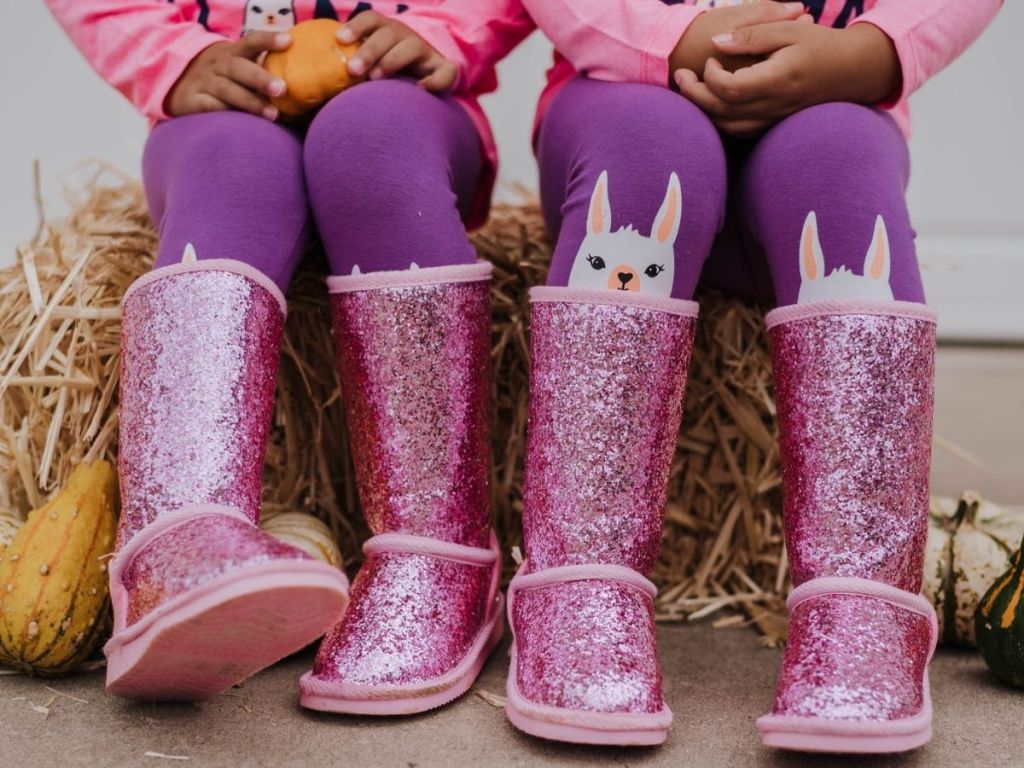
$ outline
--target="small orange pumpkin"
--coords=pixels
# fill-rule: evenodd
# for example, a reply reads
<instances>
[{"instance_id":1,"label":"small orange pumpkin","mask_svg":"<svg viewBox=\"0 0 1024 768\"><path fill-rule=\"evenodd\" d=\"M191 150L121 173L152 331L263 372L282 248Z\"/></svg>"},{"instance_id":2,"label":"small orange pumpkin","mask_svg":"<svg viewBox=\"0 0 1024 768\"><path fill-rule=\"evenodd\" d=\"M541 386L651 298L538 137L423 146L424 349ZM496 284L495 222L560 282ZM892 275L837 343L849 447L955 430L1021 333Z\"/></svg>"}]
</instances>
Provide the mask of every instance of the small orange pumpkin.
<instances>
[{"instance_id":1,"label":"small orange pumpkin","mask_svg":"<svg viewBox=\"0 0 1024 768\"><path fill-rule=\"evenodd\" d=\"M271 99L271 103L286 117L297 117L317 108L337 94L366 78L351 75L347 66L348 60L358 49L359 43L342 44L335 35L343 24L331 19L315 19L299 23L289 31L293 42L286 50L268 53L263 65L269 72L285 81L288 91L281 97Z\"/></svg>"}]
</instances>

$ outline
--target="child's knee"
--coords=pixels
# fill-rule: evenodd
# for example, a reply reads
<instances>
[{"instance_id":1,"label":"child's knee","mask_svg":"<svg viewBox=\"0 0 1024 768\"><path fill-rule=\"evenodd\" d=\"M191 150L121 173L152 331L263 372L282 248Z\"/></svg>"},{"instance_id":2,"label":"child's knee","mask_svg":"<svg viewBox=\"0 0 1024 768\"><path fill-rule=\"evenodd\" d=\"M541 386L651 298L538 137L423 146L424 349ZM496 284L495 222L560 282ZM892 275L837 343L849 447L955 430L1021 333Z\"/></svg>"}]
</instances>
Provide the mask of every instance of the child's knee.
<instances>
[{"instance_id":1,"label":"child's knee","mask_svg":"<svg viewBox=\"0 0 1024 768\"><path fill-rule=\"evenodd\" d=\"M860 177L879 174L895 174L905 183L899 170L905 164L906 142L891 117L871 107L845 102L835 102L817 105L801 110L777 123L761 140L755 154L755 162L766 170L828 172L835 177L835 183L842 183L843 176Z\"/></svg>"},{"instance_id":2,"label":"child's knee","mask_svg":"<svg viewBox=\"0 0 1024 768\"><path fill-rule=\"evenodd\" d=\"M193 115L171 121L183 123L180 127L186 132L177 138L180 142L179 169L199 177L215 177L222 183L230 183L250 194L253 189L301 188L302 166L301 145L297 137L288 129L261 118L239 112L226 111Z\"/></svg>"},{"instance_id":3,"label":"child's knee","mask_svg":"<svg viewBox=\"0 0 1024 768\"><path fill-rule=\"evenodd\" d=\"M325 105L309 127L305 142L304 157L307 179L312 187L340 181L363 194L371 194L385 185L400 184L405 180L405 170L430 156L435 149L430 136L424 136L425 127L417 117L423 109L432 110L438 98L404 80L383 80L364 83L340 94Z\"/></svg>"},{"instance_id":4,"label":"child's knee","mask_svg":"<svg viewBox=\"0 0 1024 768\"><path fill-rule=\"evenodd\" d=\"M708 117L690 101L667 89L645 85L591 81L578 81L570 86L580 89L577 98L567 103L575 107L564 115L571 130L584 130L586 134L586 153L594 157L628 157L638 170L657 167L674 170L681 175L684 197L688 188L725 187L726 159L720 136ZM551 138L558 141L563 130L556 129ZM553 113L559 105L552 104Z\"/></svg>"}]
</instances>

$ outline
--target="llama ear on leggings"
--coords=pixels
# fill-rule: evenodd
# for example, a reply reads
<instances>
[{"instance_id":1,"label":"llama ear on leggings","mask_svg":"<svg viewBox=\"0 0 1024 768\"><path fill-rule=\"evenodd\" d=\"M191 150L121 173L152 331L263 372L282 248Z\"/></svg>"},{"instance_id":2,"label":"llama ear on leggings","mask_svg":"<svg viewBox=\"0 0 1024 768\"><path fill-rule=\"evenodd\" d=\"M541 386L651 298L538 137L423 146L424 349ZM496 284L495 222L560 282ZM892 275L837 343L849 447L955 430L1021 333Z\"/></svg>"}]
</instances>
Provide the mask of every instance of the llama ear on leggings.
<instances>
[{"instance_id":1,"label":"llama ear on leggings","mask_svg":"<svg viewBox=\"0 0 1024 768\"><path fill-rule=\"evenodd\" d=\"M888 235L883 217L878 215L875 221L873 237L866 254L863 272L865 278L888 283L891 266L891 255Z\"/></svg>"},{"instance_id":2,"label":"llama ear on leggings","mask_svg":"<svg viewBox=\"0 0 1024 768\"><path fill-rule=\"evenodd\" d=\"M813 282L824 277L824 258L819 238L815 212L810 210L803 225L800 244L799 262L801 279L804 283Z\"/></svg>"},{"instance_id":3,"label":"llama ear on leggings","mask_svg":"<svg viewBox=\"0 0 1024 768\"><path fill-rule=\"evenodd\" d=\"M608 193L608 176L607 171L602 171L595 185L591 198L588 211L587 228L587 235L607 234L611 230L611 214Z\"/></svg>"},{"instance_id":4,"label":"llama ear on leggings","mask_svg":"<svg viewBox=\"0 0 1024 768\"><path fill-rule=\"evenodd\" d=\"M677 174L673 172L670 177L663 202L655 218L650 237L660 243L670 245L674 244L679 230L681 219L681 188Z\"/></svg>"}]
</instances>

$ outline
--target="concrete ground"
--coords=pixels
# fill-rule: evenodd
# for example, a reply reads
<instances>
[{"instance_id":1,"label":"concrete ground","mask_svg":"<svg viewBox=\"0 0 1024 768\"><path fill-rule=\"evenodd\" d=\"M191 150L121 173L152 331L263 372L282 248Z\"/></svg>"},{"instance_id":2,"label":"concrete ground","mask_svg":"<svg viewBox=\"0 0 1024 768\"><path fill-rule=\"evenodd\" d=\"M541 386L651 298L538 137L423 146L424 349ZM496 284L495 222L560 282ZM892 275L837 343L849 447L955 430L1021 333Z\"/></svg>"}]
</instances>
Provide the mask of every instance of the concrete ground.
<instances>
[{"instance_id":1,"label":"concrete ground","mask_svg":"<svg viewBox=\"0 0 1024 768\"><path fill-rule=\"evenodd\" d=\"M659 627L668 703L677 717L668 742L661 748L630 749L588 748L540 741L517 732L506 720L502 710L484 700L476 691L503 695L507 660L504 646L492 656L475 690L447 708L428 714L400 719L342 717L304 711L297 704L297 677L311 665L311 651L284 662L204 705L140 704L125 702L104 695L102 671L52 681L14 677L0 677L0 765L39 766L299 766L428 768L432 766L572 766L593 765L734 767L757 766L927 766L931 768L977 766L997 768L1022 765L1020 738L1024 699L1021 692L997 684L976 654L941 650L933 663L931 677L935 707L935 737L930 744L914 753L892 757L843 758L771 752L760 745L753 722L770 704L780 652L762 647L755 632L747 628L715 629L706 623ZM146 756L147 752L190 758L186 761ZM32 707L48 705L48 716Z\"/></svg>"}]
</instances>

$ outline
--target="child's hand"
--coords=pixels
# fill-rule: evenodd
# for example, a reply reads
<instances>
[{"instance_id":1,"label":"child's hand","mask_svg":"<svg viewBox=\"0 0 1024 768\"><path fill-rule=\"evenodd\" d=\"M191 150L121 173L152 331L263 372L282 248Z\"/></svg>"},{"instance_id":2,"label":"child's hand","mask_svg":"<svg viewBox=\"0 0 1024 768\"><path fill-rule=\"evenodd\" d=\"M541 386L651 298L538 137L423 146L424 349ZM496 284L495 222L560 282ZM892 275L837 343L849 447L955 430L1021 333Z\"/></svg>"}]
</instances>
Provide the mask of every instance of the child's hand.
<instances>
[{"instance_id":1,"label":"child's hand","mask_svg":"<svg viewBox=\"0 0 1024 768\"><path fill-rule=\"evenodd\" d=\"M257 61L265 52L285 50L292 42L288 34L255 31L235 42L214 43L195 56L173 87L166 100L166 112L173 117L195 113L235 109L275 120L279 111L268 102L267 97L279 97L285 93L286 85L284 81L269 74Z\"/></svg>"},{"instance_id":2,"label":"child's hand","mask_svg":"<svg viewBox=\"0 0 1024 768\"><path fill-rule=\"evenodd\" d=\"M402 23L373 11L364 11L345 24L338 32L338 39L344 43L351 43L364 38L363 43L348 63L349 72L358 76L368 73L369 79L375 80L395 74L406 69L419 78L419 85L430 92L441 92L451 87L457 79L459 73L457 65L445 58L410 28Z\"/></svg>"},{"instance_id":3,"label":"child's hand","mask_svg":"<svg viewBox=\"0 0 1024 768\"><path fill-rule=\"evenodd\" d=\"M725 55L768 55L768 59L730 73L714 58L709 59L704 70L702 83L694 71L678 70L675 75L680 92L703 109L724 133L742 136L756 135L781 118L812 105L834 101L874 104L893 95L900 88L901 68L893 43L884 32L870 24L855 24L843 29L834 29L800 21L789 21L741 28L714 38L715 47Z\"/></svg>"},{"instance_id":4,"label":"child's hand","mask_svg":"<svg viewBox=\"0 0 1024 768\"><path fill-rule=\"evenodd\" d=\"M738 28L796 19L806 10L801 2L780 2L763 0L754 3L710 9L693 20L669 57L670 72L680 69L688 69L695 72L702 72L709 57L717 55L727 69L734 70L761 60L763 56L740 55L734 56L725 56L713 46L713 37Z\"/></svg>"}]
</instances>

